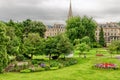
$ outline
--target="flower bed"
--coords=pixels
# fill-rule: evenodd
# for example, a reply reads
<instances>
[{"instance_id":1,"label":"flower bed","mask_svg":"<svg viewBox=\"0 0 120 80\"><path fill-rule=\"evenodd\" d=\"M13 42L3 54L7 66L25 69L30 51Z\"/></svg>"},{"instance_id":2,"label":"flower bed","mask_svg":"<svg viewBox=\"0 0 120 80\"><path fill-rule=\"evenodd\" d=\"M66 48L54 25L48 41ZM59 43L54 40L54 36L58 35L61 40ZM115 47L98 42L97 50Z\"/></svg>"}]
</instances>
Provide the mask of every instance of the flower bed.
<instances>
[{"instance_id":1,"label":"flower bed","mask_svg":"<svg viewBox=\"0 0 120 80\"><path fill-rule=\"evenodd\" d=\"M118 68L116 64L110 63L101 63L99 64L95 64L96 69L97 68L110 69L117 69Z\"/></svg>"},{"instance_id":2,"label":"flower bed","mask_svg":"<svg viewBox=\"0 0 120 80\"><path fill-rule=\"evenodd\" d=\"M102 54L96 54L96 56L105 56Z\"/></svg>"}]
</instances>

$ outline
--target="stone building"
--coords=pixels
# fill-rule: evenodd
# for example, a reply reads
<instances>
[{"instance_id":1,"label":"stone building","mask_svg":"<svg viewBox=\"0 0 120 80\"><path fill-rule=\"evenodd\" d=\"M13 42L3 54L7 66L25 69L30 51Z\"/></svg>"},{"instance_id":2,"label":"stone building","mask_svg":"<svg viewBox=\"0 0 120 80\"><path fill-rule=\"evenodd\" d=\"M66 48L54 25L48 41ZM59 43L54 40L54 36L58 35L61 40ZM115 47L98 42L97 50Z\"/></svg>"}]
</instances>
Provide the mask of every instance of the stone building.
<instances>
[{"instance_id":1,"label":"stone building","mask_svg":"<svg viewBox=\"0 0 120 80\"><path fill-rule=\"evenodd\" d=\"M53 26L49 25L46 27L47 29L45 33L45 38L54 36L65 32L65 25L63 24L54 24Z\"/></svg>"},{"instance_id":2,"label":"stone building","mask_svg":"<svg viewBox=\"0 0 120 80\"><path fill-rule=\"evenodd\" d=\"M47 29L45 33L45 38L52 36L54 36L62 33L65 32L65 25L63 24L54 24L53 26L49 25L46 26L46 30ZM68 15L68 19L72 17L74 15L72 13L72 9L71 0L70 3Z\"/></svg>"},{"instance_id":3,"label":"stone building","mask_svg":"<svg viewBox=\"0 0 120 80\"><path fill-rule=\"evenodd\" d=\"M112 23L98 24L98 26L95 33L97 42L99 39L99 35L100 27L102 27L103 28L105 41L107 43L109 43L114 40L120 40L120 26L116 23L110 22ZM58 34L66 32L65 31L65 25L63 24L54 24L53 26L49 25L45 28L47 28L47 30L45 34L45 38L52 36L58 35ZM72 17L73 17L72 9L71 0L70 3L68 15L68 19Z\"/></svg>"},{"instance_id":4,"label":"stone building","mask_svg":"<svg viewBox=\"0 0 120 80\"><path fill-rule=\"evenodd\" d=\"M120 26L116 23L111 22L111 23L102 24L98 24L98 26L95 33L97 42L99 40L99 36L100 28L102 27L104 32L104 36L106 43L109 43L114 40L120 40Z\"/></svg>"}]
</instances>

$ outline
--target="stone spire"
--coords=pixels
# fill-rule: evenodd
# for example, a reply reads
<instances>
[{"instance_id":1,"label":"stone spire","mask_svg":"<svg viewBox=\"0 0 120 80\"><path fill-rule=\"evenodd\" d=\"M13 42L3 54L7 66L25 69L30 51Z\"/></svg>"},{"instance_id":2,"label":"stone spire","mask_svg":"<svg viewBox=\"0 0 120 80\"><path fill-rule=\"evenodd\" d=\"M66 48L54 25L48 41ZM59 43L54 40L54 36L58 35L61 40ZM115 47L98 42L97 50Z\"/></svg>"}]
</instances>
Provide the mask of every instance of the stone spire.
<instances>
[{"instance_id":1,"label":"stone spire","mask_svg":"<svg viewBox=\"0 0 120 80\"><path fill-rule=\"evenodd\" d=\"M70 4L68 16L68 19L72 17L73 16L72 11L72 9L71 0L70 0Z\"/></svg>"}]
</instances>

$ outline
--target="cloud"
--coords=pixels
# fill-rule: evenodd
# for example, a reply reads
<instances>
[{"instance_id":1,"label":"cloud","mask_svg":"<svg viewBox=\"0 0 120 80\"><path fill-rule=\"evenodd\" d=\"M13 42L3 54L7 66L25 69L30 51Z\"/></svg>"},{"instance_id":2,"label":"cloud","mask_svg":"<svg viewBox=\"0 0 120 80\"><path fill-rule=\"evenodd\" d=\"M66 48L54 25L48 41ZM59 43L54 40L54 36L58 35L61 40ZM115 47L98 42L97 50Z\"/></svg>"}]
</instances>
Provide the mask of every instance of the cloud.
<instances>
[{"instance_id":1,"label":"cloud","mask_svg":"<svg viewBox=\"0 0 120 80\"><path fill-rule=\"evenodd\" d=\"M67 18L68 11L69 7L69 1L71 0L0 0L0 19L5 21L9 21L7 20L11 19L19 21L29 18L35 20L40 20L44 22L46 24L53 24L57 22L58 23L65 23L65 21ZM119 0L72 0L72 4L73 14L75 15L79 15L81 16L86 15L91 16L98 22L118 21L120 21L120 9L119 11L120 5L119 6L120 2Z\"/></svg>"}]
</instances>

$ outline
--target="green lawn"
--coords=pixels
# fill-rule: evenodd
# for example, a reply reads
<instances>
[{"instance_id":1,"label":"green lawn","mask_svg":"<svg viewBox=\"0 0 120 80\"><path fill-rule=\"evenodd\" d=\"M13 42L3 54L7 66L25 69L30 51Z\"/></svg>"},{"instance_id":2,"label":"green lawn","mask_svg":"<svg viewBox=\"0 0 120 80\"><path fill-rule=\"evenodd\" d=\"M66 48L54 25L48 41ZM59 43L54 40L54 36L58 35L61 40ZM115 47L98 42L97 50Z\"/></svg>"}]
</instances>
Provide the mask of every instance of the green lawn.
<instances>
[{"instance_id":1,"label":"green lawn","mask_svg":"<svg viewBox=\"0 0 120 80\"><path fill-rule=\"evenodd\" d=\"M120 80L120 75L119 77L120 71L120 69L116 70L112 70L100 69L95 69L91 67L96 63L103 62L111 62L119 65L117 66L120 66L120 60L114 58L110 58L110 54L109 56L108 53L104 53L105 55L106 56L99 58L101 57L96 57L95 54L95 50L90 51L92 52L91 54L87 55L87 58L86 59L82 58L75 57L78 59L78 64L71 66L67 67L57 70L45 71L41 72L27 73L8 73L0 74L0 80Z\"/></svg>"}]
</instances>

